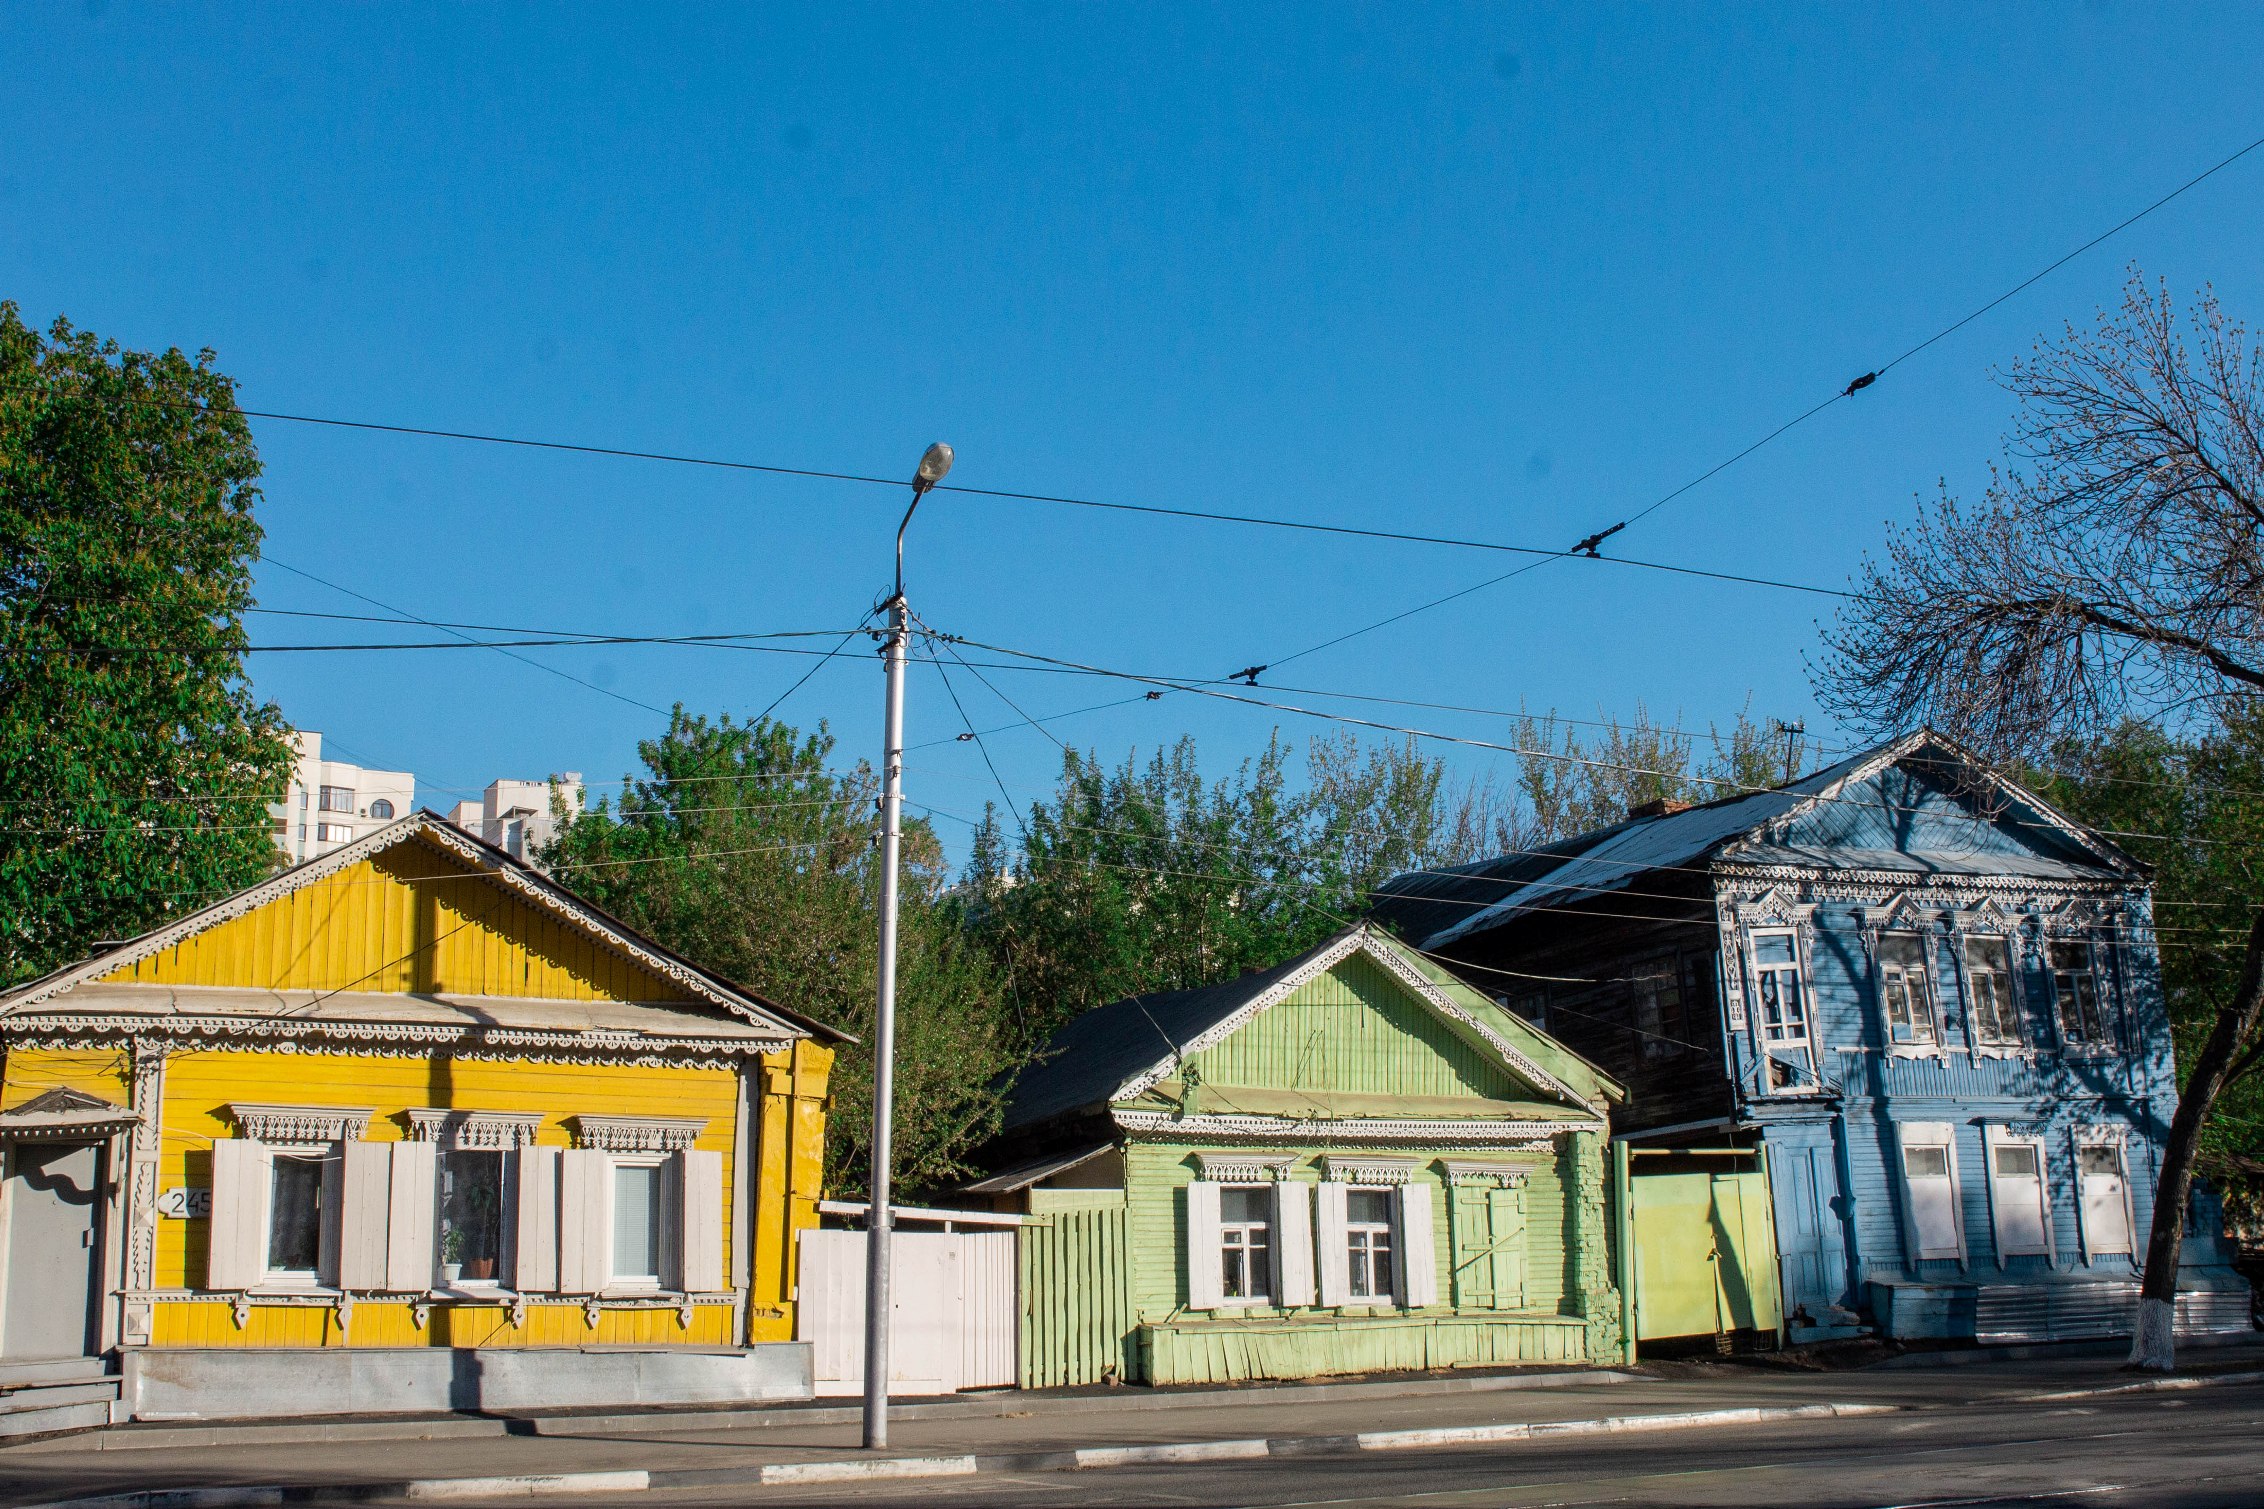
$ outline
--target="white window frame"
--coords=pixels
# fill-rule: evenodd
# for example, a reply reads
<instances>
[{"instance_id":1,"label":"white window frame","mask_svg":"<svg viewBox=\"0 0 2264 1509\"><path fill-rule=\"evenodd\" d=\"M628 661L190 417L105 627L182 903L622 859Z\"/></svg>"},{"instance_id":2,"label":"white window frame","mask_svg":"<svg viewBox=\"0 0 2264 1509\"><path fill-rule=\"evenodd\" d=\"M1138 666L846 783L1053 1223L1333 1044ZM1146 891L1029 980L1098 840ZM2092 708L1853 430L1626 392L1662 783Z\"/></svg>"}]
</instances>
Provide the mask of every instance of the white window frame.
<instances>
[{"instance_id":1,"label":"white window frame","mask_svg":"<svg viewBox=\"0 0 2264 1509\"><path fill-rule=\"evenodd\" d=\"M2004 1268L2011 1257L2042 1257L2056 1263L2052 1186L2046 1140L2041 1134L2021 1133L2008 1126L1992 1124L1983 1126L1984 1169L1991 1215L1992 1237L1998 1267ZM2012 1211L1998 1171L1998 1151L2015 1147L2028 1148L2034 1156L2037 1172L2037 1210L2041 1247L2014 1249L2006 1239Z\"/></svg>"},{"instance_id":2,"label":"white window frame","mask_svg":"<svg viewBox=\"0 0 2264 1509\"><path fill-rule=\"evenodd\" d=\"M355 792L352 787L323 784L319 786L317 811L353 815L355 811Z\"/></svg>"},{"instance_id":3,"label":"white window frame","mask_svg":"<svg viewBox=\"0 0 2264 1509\"><path fill-rule=\"evenodd\" d=\"M1965 1233L1963 1194L1955 1124L1942 1122L1896 1122L1896 1184L1906 1229L1906 1256L1911 1263L1954 1260L1962 1266L1969 1262ZM1955 1248L1927 1247L1907 1164L1909 1151L1925 1146L1944 1149L1950 1217L1955 1239Z\"/></svg>"},{"instance_id":4,"label":"white window frame","mask_svg":"<svg viewBox=\"0 0 2264 1509\"><path fill-rule=\"evenodd\" d=\"M608 1154L604 1196L606 1294L654 1294L669 1292L670 1276L680 1268L679 1251L682 1196L670 1188L670 1154L663 1152L617 1152ZM653 1168L659 1206L659 1223L654 1235L654 1273L650 1275L623 1275L617 1271L616 1225L619 1170L625 1167Z\"/></svg>"},{"instance_id":5,"label":"white window frame","mask_svg":"<svg viewBox=\"0 0 2264 1509\"><path fill-rule=\"evenodd\" d=\"M1766 1095L1811 1095L1823 1092L1816 1040L1815 1004L1808 988L1809 970L1801 927L1791 924L1749 925L1746 931L1747 962L1751 981L1751 1031L1760 1073L1759 1093ZM1771 1039L1763 983L1764 975L1789 973L1795 984L1800 1011L1801 1036ZM1780 1056L1804 1058L1809 1080L1779 1087L1771 1082L1771 1066ZM1792 962L1763 964L1759 958L1761 940L1781 936L1791 943Z\"/></svg>"},{"instance_id":6,"label":"white window frame","mask_svg":"<svg viewBox=\"0 0 2264 1509\"><path fill-rule=\"evenodd\" d=\"M444 1261L446 1233L446 1161L453 1156L472 1154L495 1154L499 1161L499 1232L495 1275L484 1279L461 1275L453 1282L442 1280L443 1287L481 1292L508 1292L511 1286L508 1279L517 1269L518 1191L520 1149L464 1145L459 1139L443 1138L434 1153L432 1241L436 1277Z\"/></svg>"},{"instance_id":7,"label":"white window frame","mask_svg":"<svg viewBox=\"0 0 2264 1509\"><path fill-rule=\"evenodd\" d=\"M2120 1258L2135 1268L2139 1261L2140 1229L2136 1217L2128 1133L2126 1126L2108 1124L2104 1125L2081 1125L2071 1128L2070 1137L2074 1174L2073 1190L2080 1248L2085 1264L2095 1264L2104 1259ZM2116 1249L2099 1249L2087 1216L2082 1155L2087 1148L2112 1147L2120 1164L2125 1245Z\"/></svg>"},{"instance_id":8,"label":"white window frame","mask_svg":"<svg viewBox=\"0 0 2264 1509\"><path fill-rule=\"evenodd\" d=\"M2023 1027L2024 1014L2019 979L2017 939L2007 933L1991 932L1957 933L1959 971L1963 987L1968 1040L1975 1054L1984 1057L2020 1056L2030 1050ZM2012 1020L2012 1037L2008 1042L1984 1038L1979 1002L1980 996L1971 954L1973 944L1996 944L2004 954L2004 1008Z\"/></svg>"},{"instance_id":9,"label":"white window frame","mask_svg":"<svg viewBox=\"0 0 2264 1509\"><path fill-rule=\"evenodd\" d=\"M1277 1213L1279 1206L1271 1184L1245 1180L1217 1180L1221 1206L1217 1245L1213 1257L1220 1270L1220 1308L1248 1308L1273 1307L1276 1302L1278 1251ZM1263 1196L1264 1219L1256 1222L1229 1220L1224 1211L1224 1198L1229 1191L1253 1191ZM1229 1250L1240 1250L1248 1283L1263 1285L1262 1292L1234 1295L1225 1293L1225 1258ZM1264 1230L1265 1242L1261 1260L1253 1263L1247 1235L1253 1227ZM1235 1248L1230 1233L1242 1232L1240 1247Z\"/></svg>"},{"instance_id":10,"label":"white window frame","mask_svg":"<svg viewBox=\"0 0 2264 1509\"><path fill-rule=\"evenodd\" d=\"M1945 1046L1934 979L1934 971L1926 933L1913 928L1881 929L1875 936L1873 951L1883 1039L1888 1054L1900 1057L1940 1057ZM1912 1011L1923 1015L1925 1041L1897 1042L1892 1001L1898 986ZM1913 995L1909 968L1888 961L1888 941L1908 938L1917 944L1920 954L1917 965L1918 991Z\"/></svg>"},{"instance_id":11,"label":"white window frame","mask_svg":"<svg viewBox=\"0 0 2264 1509\"><path fill-rule=\"evenodd\" d=\"M2060 936L2044 938L2044 969L2049 982L2054 1019L2063 1053L2089 1057L2110 1057L2116 1052L2115 1036L2104 995L2097 945L2089 938ZM2077 1038L2070 1032L2060 987L2061 973L2053 952L2062 948L2082 949L2084 964L2082 975L2089 982L2092 1011L2099 1028L2097 1037Z\"/></svg>"},{"instance_id":12,"label":"white window frame","mask_svg":"<svg viewBox=\"0 0 2264 1509\"><path fill-rule=\"evenodd\" d=\"M1385 1218L1380 1222L1353 1221L1347 1214L1343 1234L1346 1251L1348 1302L1355 1305L1393 1305L1404 1286L1400 1270L1404 1259L1398 1190L1388 1185L1346 1184L1346 1199L1358 1194L1380 1195L1385 1203ZM1358 1285L1360 1247L1357 1238L1368 1237L1367 1262L1369 1277L1373 1280L1374 1238L1381 1233L1387 1265L1387 1283L1380 1289L1361 1290Z\"/></svg>"},{"instance_id":13,"label":"white window frame","mask_svg":"<svg viewBox=\"0 0 2264 1509\"><path fill-rule=\"evenodd\" d=\"M338 1191L340 1180L334 1165L344 1154L337 1142L259 1142L263 1174L258 1229L260 1246L259 1287L266 1290L304 1291L327 1288L327 1276L323 1270L323 1256L337 1245ZM275 1167L279 1158L311 1163L316 1167L321 1198L318 1203L316 1225L317 1261L313 1269L288 1269L272 1267Z\"/></svg>"}]
</instances>

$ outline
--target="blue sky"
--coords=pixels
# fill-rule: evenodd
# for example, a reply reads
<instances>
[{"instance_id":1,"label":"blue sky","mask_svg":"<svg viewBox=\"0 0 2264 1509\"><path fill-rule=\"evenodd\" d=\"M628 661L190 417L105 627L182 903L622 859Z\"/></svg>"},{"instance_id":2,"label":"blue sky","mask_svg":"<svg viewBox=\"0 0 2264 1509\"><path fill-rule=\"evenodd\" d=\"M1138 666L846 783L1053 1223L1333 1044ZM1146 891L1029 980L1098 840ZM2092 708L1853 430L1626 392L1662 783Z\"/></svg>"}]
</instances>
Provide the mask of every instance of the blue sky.
<instances>
[{"instance_id":1,"label":"blue sky","mask_svg":"<svg viewBox=\"0 0 2264 1509\"><path fill-rule=\"evenodd\" d=\"M252 407L896 476L944 437L963 484L1563 546L1656 498L2264 132L2253 83L2264 11L2197 7L1262 7L293 8L113 5L0 11L0 295L139 346L215 347ZM633 634L847 628L883 591L899 496L868 487L259 423L273 557L426 617ZM1262 662L1516 565L1497 556L942 495L915 525L909 588L927 622L975 638L1137 670L1203 677ZM2264 316L2264 153L2258 153L1610 543L1625 555L1837 586L1921 491L1978 489L2009 413L1989 370L2113 298L2131 261L2183 292L2210 281L2237 314ZM1289 684L1511 709L1727 722L1741 708L1817 721L1803 666L1826 600L1588 563L1559 562L1281 671ZM436 806L498 775L624 772L657 715L486 652L255 657L258 688L349 756L413 770ZM712 648L528 651L637 702L748 714L771 702L807 662ZM1191 731L1213 765L1325 726L1181 696L1059 724L1061 736L1112 757ZM870 655L842 656L787 702L782 717L830 721L850 755L877 746L881 680ZM972 744L917 753L910 794L970 816L995 789ZM1049 787L1059 751L1026 727L988 741L1018 801ZM1105 701L1109 683L993 673L1033 713ZM373 611L269 565L265 607ZM931 671L911 686L913 742L962 727ZM367 637L367 627L268 617L254 634L275 643ZM983 728L1015 717L965 676L959 693ZM1439 713L1425 725L1498 740L1501 720ZM1491 757L1441 746L1461 771Z\"/></svg>"}]
</instances>

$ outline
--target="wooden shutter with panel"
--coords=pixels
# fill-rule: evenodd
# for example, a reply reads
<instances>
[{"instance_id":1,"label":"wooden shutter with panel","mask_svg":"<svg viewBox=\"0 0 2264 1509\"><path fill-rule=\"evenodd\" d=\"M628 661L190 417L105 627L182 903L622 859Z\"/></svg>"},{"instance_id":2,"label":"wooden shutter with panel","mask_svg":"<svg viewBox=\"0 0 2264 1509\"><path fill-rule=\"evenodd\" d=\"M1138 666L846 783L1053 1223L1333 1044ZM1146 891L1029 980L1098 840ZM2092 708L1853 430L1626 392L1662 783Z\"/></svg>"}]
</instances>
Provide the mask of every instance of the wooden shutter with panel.
<instances>
[{"instance_id":1,"label":"wooden shutter with panel","mask_svg":"<svg viewBox=\"0 0 2264 1509\"><path fill-rule=\"evenodd\" d=\"M1187 1217L1186 1254L1188 1278L1188 1304L1191 1309L1217 1309L1223 1302L1223 1274L1220 1184L1201 1180L1188 1184L1186 1194Z\"/></svg>"},{"instance_id":2,"label":"wooden shutter with panel","mask_svg":"<svg viewBox=\"0 0 2264 1509\"><path fill-rule=\"evenodd\" d=\"M559 1289L559 1148L528 1145L516 1151L515 1215L513 1288L521 1293L552 1293Z\"/></svg>"},{"instance_id":3,"label":"wooden shutter with panel","mask_svg":"<svg viewBox=\"0 0 2264 1509\"><path fill-rule=\"evenodd\" d=\"M206 1287L216 1290L243 1290L257 1286L265 1272L269 1161L261 1144L244 1138L222 1138L213 1144L212 1194Z\"/></svg>"},{"instance_id":4,"label":"wooden shutter with panel","mask_svg":"<svg viewBox=\"0 0 2264 1509\"><path fill-rule=\"evenodd\" d=\"M351 1141L344 1143L338 1281L347 1290L382 1290L389 1287L389 1234L394 1143Z\"/></svg>"},{"instance_id":5,"label":"wooden shutter with panel","mask_svg":"<svg viewBox=\"0 0 2264 1509\"><path fill-rule=\"evenodd\" d=\"M387 1288L402 1292L422 1292L432 1287L436 1277L435 1237L437 1145L430 1142L412 1141L393 1144L390 1175L389 1224L386 1248Z\"/></svg>"},{"instance_id":6,"label":"wooden shutter with panel","mask_svg":"<svg viewBox=\"0 0 2264 1509\"><path fill-rule=\"evenodd\" d=\"M558 1288L564 1293L595 1294L607 1287L611 1273L610 1189L611 1161L603 1151L595 1149L568 1149L562 1154L558 1214L559 1248Z\"/></svg>"},{"instance_id":7,"label":"wooden shutter with panel","mask_svg":"<svg viewBox=\"0 0 2264 1509\"><path fill-rule=\"evenodd\" d=\"M673 1155L678 1175L680 1222L678 1246L681 1290L688 1293L708 1293L723 1290L725 1266L723 1157L720 1152L690 1148Z\"/></svg>"},{"instance_id":8,"label":"wooden shutter with panel","mask_svg":"<svg viewBox=\"0 0 2264 1509\"><path fill-rule=\"evenodd\" d=\"M1310 1306L1314 1303L1315 1285L1313 1238L1308 1185L1284 1179L1273 1186L1272 1219L1272 1245L1275 1263L1274 1302L1281 1307Z\"/></svg>"},{"instance_id":9,"label":"wooden shutter with panel","mask_svg":"<svg viewBox=\"0 0 2264 1509\"><path fill-rule=\"evenodd\" d=\"M1396 1275L1398 1304L1407 1308L1421 1308L1437 1304L1437 1292L1432 1188L1427 1184L1409 1183L1396 1188L1394 1203L1400 1241L1400 1259Z\"/></svg>"},{"instance_id":10,"label":"wooden shutter with panel","mask_svg":"<svg viewBox=\"0 0 2264 1509\"><path fill-rule=\"evenodd\" d=\"M1316 1186L1317 1267L1320 1304L1325 1307L1344 1306L1350 1302L1350 1270L1347 1236L1348 1187L1340 1181L1328 1180Z\"/></svg>"}]
</instances>

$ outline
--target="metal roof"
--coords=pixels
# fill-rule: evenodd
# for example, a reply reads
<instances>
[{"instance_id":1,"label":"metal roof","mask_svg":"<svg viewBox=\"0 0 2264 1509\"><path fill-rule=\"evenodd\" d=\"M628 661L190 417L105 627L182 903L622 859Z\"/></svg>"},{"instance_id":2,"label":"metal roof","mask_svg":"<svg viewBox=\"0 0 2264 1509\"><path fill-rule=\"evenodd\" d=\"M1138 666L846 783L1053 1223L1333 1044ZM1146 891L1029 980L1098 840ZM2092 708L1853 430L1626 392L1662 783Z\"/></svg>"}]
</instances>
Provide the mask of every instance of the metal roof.
<instances>
[{"instance_id":1,"label":"metal roof","mask_svg":"<svg viewBox=\"0 0 2264 1509\"><path fill-rule=\"evenodd\" d=\"M1931 747L1948 762L1969 768L2041 816L2073 847L2091 851L2092 863L2055 859L2042 854L1917 854L1892 850L1741 845L1734 858L1780 855L1776 862L1840 869L1896 869L1916 872L2016 874L2058 878L2119 878L2136 868L2125 855L1986 768L1948 740L1926 730L1858 753L1785 786L1729 797L1656 816L1632 819L1536 851L1447 872L1424 872L1396 877L1381 888L1373 916L1401 927L1422 948L1433 950L1532 910L1573 905L1626 888L1650 873L1707 867L1728 848L1856 778Z\"/></svg>"}]
</instances>

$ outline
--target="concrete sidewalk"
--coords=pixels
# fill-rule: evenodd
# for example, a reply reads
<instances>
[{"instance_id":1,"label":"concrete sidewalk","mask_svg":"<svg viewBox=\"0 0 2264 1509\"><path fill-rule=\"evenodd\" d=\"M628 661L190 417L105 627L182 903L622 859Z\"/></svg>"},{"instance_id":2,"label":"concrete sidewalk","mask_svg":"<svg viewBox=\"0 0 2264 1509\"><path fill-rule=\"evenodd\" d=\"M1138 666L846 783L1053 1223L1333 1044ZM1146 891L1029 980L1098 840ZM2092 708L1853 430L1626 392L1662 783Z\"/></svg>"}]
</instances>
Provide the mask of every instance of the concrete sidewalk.
<instances>
[{"instance_id":1,"label":"concrete sidewalk","mask_svg":"<svg viewBox=\"0 0 2264 1509\"><path fill-rule=\"evenodd\" d=\"M544 1431L416 1442L263 1441L118 1451L96 1449L86 1438L64 1438L0 1450L0 1506L163 1491L179 1509L352 1497L501 1497L791 1481L839 1481L853 1472L878 1476L1101 1467L1149 1462L1518 1441L1585 1431L1698 1428L1861 1413L1955 1408L2133 1386L2112 1358L2046 1358L1928 1370L1911 1368L1804 1374L1731 1365L1681 1365L1678 1377L1579 1382L1552 1388L1412 1392L1351 1384L1123 1397L1148 1407L1049 1409L985 1417L909 1414L897 1420L885 1466L858 1450L856 1425L816 1419L656 1431L624 1428L620 1421L543 1421ZM2193 1379L2264 1379L2254 1348L2211 1352L2193 1371ZM227 1489L288 1484L302 1492L251 1497ZM1200 1407L1154 1407L1158 1397L1186 1398Z\"/></svg>"}]
</instances>

